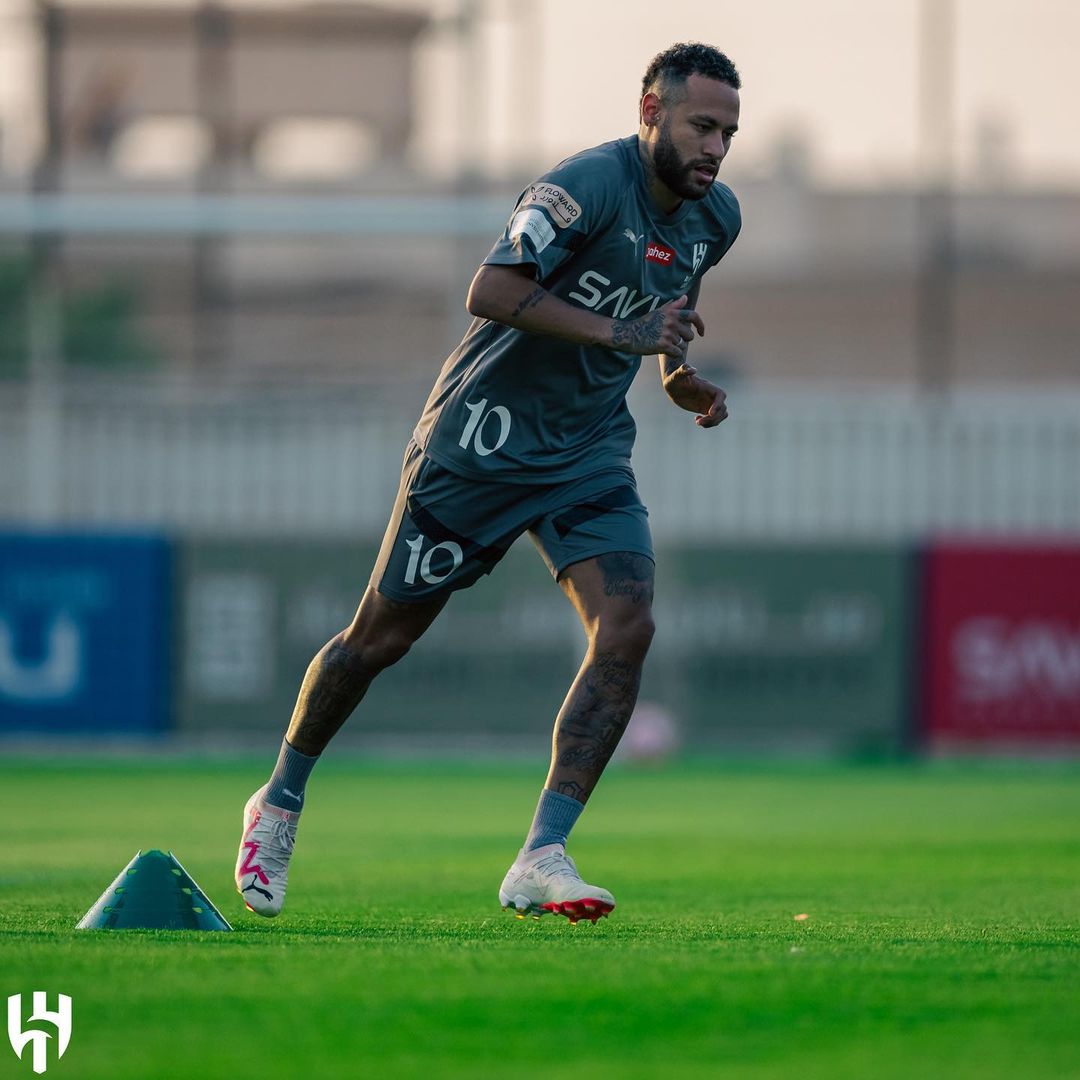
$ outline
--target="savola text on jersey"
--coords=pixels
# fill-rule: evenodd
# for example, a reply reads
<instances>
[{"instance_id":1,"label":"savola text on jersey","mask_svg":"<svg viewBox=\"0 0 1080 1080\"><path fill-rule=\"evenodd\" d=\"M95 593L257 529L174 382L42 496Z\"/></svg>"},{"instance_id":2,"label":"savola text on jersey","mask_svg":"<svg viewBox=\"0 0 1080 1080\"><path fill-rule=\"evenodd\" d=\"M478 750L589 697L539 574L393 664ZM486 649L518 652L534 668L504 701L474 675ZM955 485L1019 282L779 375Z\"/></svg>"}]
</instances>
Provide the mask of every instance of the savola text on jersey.
<instances>
[{"instance_id":1,"label":"savola text on jersey","mask_svg":"<svg viewBox=\"0 0 1080 1080\"><path fill-rule=\"evenodd\" d=\"M587 308L600 312L610 303L612 307L612 318L625 319L654 310L660 302L660 296L648 295L639 299L636 289L622 285L605 295L602 289L612 285L612 281L598 271L588 270L578 279L578 286L582 291L573 291L569 293L569 298L577 301Z\"/></svg>"}]
</instances>

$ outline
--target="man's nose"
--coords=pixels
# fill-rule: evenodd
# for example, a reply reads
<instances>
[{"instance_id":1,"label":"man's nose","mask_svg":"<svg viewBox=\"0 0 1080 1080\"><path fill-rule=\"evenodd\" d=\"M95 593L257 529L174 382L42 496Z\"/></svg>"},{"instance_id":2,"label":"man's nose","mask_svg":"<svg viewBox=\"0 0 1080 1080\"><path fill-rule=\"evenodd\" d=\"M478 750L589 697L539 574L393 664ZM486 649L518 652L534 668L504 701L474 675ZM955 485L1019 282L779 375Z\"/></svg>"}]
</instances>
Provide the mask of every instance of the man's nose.
<instances>
[{"instance_id":1,"label":"man's nose","mask_svg":"<svg viewBox=\"0 0 1080 1080\"><path fill-rule=\"evenodd\" d=\"M719 134L714 136L710 136L705 142L703 149L706 156L715 161L719 164L724 158L726 151L722 135Z\"/></svg>"}]
</instances>

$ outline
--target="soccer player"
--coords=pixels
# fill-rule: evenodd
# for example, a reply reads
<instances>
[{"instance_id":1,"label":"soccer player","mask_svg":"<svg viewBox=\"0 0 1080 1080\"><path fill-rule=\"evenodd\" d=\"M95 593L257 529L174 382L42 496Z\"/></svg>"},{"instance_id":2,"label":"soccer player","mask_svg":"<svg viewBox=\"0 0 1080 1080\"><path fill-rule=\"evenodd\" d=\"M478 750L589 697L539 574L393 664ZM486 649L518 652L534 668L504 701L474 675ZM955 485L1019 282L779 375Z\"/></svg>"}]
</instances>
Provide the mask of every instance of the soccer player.
<instances>
[{"instance_id":1,"label":"soccer player","mask_svg":"<svg viewBox=\"0 0 1080 1080\"><path fill-rule=\"evenodd\" d=\"M687 363L687 346L706 329L696 306L702 276L733 244L741 224L737 200L715 177L738 127L740 77L728 57L708 44L678 44L655 56L644 76L637 134L584 151L559 164L522 193L502 235L473 278L466 304L474 319L460 345L445 362L404 456L400 488L368 588L350 625L326 643L307 670L273 775L248 801L234 879L250 909L271 917L281 910L306 782L315 762L381 671L400 660L435 619L451 595L491 571L518 537L527 532L581 619L589 642L583 663L555 720L551 764L531 828L498 893L502 906L520 915L550 912L595 921L616 906L610 891L584 881L565 851L567 838L623 734L635 703L644 659L652 637L653 551L647 519L629 462L636 429L624 399L644 355L658 355L662 389L704 429L726 418L725 394Z\"/></svg>"}]
</instances>

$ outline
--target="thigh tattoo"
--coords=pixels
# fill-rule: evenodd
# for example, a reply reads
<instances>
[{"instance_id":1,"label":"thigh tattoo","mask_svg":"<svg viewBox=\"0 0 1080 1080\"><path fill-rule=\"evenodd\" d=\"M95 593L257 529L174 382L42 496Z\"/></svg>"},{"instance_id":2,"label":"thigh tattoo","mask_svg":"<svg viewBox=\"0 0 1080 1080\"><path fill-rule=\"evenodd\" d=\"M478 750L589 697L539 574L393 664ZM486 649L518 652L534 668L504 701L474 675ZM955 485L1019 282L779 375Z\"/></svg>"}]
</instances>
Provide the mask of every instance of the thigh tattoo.
<instances>
[{"instance_id":1,"label":"thigh tattoo","mask_svg":"<svg viewBox=\"0 0 1080 1080\"><path fill-rule=\"evenodd\" d=\"M654 592L654 566L650 559L641 555L625 552L616 552L599 556L597 561L602 573L604 594L609 597L625 597L635 605L645 601L651 604Z\"/></svg>"}]
</instances>

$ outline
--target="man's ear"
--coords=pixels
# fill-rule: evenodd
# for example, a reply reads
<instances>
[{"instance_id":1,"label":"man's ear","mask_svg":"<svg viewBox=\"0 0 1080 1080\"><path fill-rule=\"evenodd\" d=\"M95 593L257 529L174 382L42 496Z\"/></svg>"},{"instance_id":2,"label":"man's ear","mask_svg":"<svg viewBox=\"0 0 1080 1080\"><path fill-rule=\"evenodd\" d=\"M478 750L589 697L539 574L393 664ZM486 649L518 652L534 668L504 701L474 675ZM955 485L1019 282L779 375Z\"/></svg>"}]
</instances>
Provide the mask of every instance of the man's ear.
<instances>
[{"instance_id":1,"label":"man's ear","mask_svg":"<svg viewBox=\"0 0 1080 1080\"><path fill-rule=\"evenodd\" d=\"M642 99L640 109L640 119L642 124L650 127L658 123L661 111L661 104L659 96L655 93L651 91L645 94Z\"/></svg>"}]
</instances>

